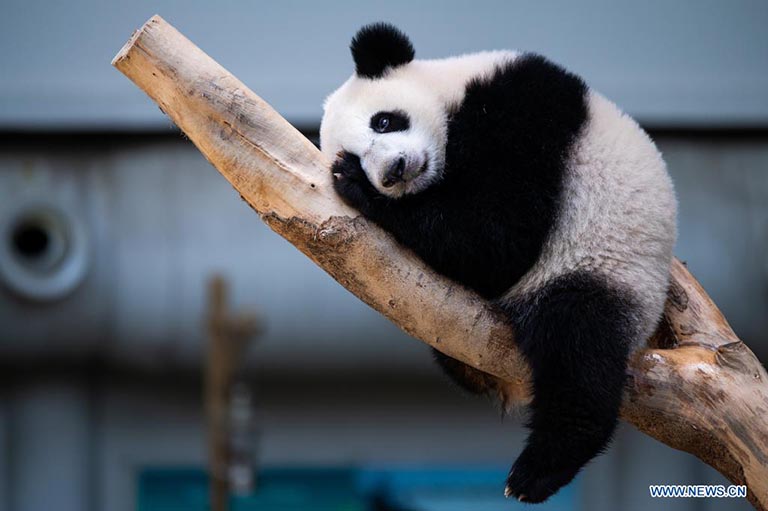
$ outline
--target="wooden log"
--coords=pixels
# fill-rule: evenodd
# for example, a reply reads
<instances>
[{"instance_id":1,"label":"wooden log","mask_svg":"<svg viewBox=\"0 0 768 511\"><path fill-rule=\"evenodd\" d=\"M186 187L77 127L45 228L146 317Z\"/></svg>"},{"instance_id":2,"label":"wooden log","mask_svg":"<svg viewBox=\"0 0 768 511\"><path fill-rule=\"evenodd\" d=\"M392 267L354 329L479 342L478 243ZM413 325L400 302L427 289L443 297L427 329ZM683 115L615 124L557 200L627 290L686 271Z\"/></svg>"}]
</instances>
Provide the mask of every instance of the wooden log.
<instances>
[{"instance_id":1,"label":"wooden log","mask_svg":"<svg viewBox=\"0 0 768 511\"><path fill-rule=\"evenodd\" d=\"M449 355L508 382L508 389L523 402L529 397L530 371L514 342L514 334L501 313L477 295L436 274L411 253L397 244L389 235L340 202L333 191L328 162L313 145L271 107L160 17L156 15L134 34L112 63L152 98L274 231L287 239L346 288L415 337ZM637 428L671 446L692 453L724 474L732 483L748 485L748 499L757 509L768 510L768 375L749 349L739 340L708 296L679 260L672 267L672 285L663 323L650 346L633 357L622 416Z\"/></svg>"}]
</instances>

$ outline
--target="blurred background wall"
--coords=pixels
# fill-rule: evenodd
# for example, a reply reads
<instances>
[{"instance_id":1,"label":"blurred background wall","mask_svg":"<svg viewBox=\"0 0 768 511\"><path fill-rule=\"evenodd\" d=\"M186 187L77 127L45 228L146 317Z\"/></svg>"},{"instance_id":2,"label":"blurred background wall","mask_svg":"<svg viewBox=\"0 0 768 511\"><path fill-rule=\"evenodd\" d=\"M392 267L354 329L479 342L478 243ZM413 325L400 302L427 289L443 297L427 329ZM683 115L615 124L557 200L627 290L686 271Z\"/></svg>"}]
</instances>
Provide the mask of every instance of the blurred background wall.
<instances>
[{"instance_id":1,"label":"blurred background wall","mask_svg":"<svg viewBox=\"0 0 768 511\"><path fill-rule=\"evenodd\" d=\"M108 63L133 30L157 11L310 136L316 137L323 98L353 71L347 44L359 25L379 19L394 22L413 38L418 57L437 57L483 49L515 48L539 51L572 69L638 119L661 146L681 200L678 252L722 309L736 331L765 362L768 355L768 5L765 1L527 2L234 2L126 2L3 0L0 13L0 510L126 510L135 508L136 474L144 467L158 465L204 465L206 453L200 377L204 351L207 280L218 271L232 282L234 307L259 312L267 329L248 354L248 379L255 388L254 403L260 433L257 458L259 465L420 464L509 465L514 459L524 434L515 418L501 422L492 406L459 393L432 366L429 351L362 304L266 227L151 101ZM646 509L656 504L647 497L649 483L722 482L720 476L696 460L622 426L615 446L578 479L577 509ZM665 508L679 510L747 509L746 502L696 500L663 502Z\"/></svg>"}]
</instances>

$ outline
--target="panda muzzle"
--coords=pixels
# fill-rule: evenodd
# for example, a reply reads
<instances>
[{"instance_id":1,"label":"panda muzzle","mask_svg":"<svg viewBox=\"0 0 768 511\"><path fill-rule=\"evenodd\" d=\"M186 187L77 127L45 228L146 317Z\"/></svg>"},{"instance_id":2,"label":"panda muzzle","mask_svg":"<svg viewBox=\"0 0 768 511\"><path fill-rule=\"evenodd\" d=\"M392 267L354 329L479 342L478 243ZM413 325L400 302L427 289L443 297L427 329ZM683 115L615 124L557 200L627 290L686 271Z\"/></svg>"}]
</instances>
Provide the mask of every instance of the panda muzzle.
<instances>
[{"instance_id":1,"label":"panda muzzle","mask_svg":"<svg viewBox=\"0 0 768 511\"><path fill-rule=\"evenodd\" d=\"M405 158L399 157L391 163L382 179L382 186L389 188L400 182L404 181L404 174L406 163Z\"/></svg>"}]
</instances>

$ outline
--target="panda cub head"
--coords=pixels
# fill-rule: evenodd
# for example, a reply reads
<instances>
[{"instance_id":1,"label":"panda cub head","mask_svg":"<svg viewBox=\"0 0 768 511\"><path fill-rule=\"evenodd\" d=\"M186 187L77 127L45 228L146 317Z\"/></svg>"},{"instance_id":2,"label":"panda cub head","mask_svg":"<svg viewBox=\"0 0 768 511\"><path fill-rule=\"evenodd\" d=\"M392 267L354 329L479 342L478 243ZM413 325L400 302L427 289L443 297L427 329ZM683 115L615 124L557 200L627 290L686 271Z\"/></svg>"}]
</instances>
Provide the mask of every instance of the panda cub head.
<instances>
[{"instance_id":1,"label":"panda cub head","mask_svg":"<svg viewBox=\"0 0 768 511\"><path fill-rule=\"evenodd\" d=\"M320 132L321 149L332 161L341 158L353 159L360 166L370 182L381 194L395 198L420 192L439 180L443 171L448 128L447 111L443 98L435 93L418 61L414 61L414 49L406 35L391 25L379 23L362 28L354 37L350 46L356 69L355 73L338 89L326 99Z\"/></svg>"}]
</instances>

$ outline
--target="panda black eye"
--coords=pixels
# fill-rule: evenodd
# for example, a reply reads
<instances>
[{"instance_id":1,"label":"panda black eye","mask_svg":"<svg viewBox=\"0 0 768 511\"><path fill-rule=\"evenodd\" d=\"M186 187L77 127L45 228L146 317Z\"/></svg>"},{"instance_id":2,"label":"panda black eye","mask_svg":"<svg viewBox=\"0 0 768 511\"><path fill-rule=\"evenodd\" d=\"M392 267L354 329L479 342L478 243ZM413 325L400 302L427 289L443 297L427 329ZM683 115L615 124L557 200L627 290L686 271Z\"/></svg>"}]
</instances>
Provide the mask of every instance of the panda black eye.
<instances>
[{"instance_id":1,"label":"panda black eye","mask_svg":"<svg viewBox=\"0 0 768 511\"><path fill-rule=\"evenodd\" d=\"M404 113L398 112L379 112L372 117L370 123L370 128L379 133L386 133L407 130L410 125L408 117Z\"/></svg>"}]
</instances>

